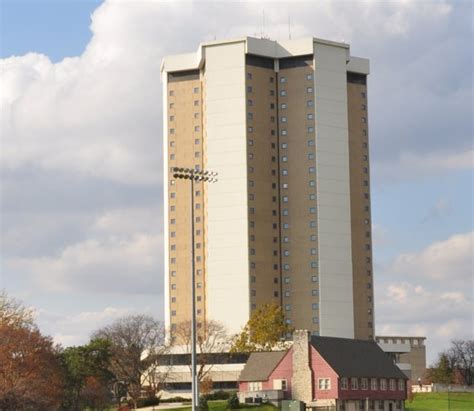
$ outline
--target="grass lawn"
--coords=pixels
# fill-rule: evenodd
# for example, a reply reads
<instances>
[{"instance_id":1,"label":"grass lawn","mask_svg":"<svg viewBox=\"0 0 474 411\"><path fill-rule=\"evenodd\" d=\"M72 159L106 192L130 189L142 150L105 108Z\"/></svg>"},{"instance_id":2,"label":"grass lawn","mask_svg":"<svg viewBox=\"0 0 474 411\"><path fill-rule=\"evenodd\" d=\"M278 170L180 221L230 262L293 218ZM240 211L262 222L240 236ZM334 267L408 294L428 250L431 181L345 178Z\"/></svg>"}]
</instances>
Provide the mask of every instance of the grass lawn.
<instances>
[{"instance_id":1,"label":"grass lawn","mask_svg":"<svg viewBox=\"0 0 474 411\"><path fill-rule=\"evenodd\" d=\"M405 407L406 411L443 411L474 410L474 393L450 393L449 398L449 409L448 406L448 393L416 393L412 402L407 400L405 403Z\"/></svg>"},{"instance_id":2,"label":"grass lawn","mask_svg":"<svg viewBox=\"0 0 474 411\"><path fill-rule=\"evenodd\" d=\"M209 411L226 411L227 401L223 400L218 401L208 401ZM274 411L278 409L271 405L263 405L243 407L238 410L249 411ZM188 407L173 408L173 411L191 411L191 406Z\"/></svg>"}]
</instances>

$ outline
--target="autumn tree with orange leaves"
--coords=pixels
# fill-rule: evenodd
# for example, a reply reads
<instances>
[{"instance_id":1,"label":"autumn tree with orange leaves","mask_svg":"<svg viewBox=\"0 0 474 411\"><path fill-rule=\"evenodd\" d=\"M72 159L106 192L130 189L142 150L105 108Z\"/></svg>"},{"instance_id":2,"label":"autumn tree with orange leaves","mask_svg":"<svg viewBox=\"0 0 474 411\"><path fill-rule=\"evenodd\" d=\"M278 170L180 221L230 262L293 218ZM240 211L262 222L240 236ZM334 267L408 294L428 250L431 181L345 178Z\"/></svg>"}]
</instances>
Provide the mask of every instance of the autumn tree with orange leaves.
<instances>
[{"instance_id":1,"label":"autumn tree with orange leaves","mask_svg":"<svg viewBox=\"0 0 474 411\"><path fill-rule=\"evenodd\" d=\"M51 338L43 336L36 327L33 320L32 312L17 301L9 297L5 292L0 292L0 409L11 410L22 409L26 410L33 409L55 409L60 405L62 397L62 372L57 359L55 347Z\"/></svg>"}]
</instances>

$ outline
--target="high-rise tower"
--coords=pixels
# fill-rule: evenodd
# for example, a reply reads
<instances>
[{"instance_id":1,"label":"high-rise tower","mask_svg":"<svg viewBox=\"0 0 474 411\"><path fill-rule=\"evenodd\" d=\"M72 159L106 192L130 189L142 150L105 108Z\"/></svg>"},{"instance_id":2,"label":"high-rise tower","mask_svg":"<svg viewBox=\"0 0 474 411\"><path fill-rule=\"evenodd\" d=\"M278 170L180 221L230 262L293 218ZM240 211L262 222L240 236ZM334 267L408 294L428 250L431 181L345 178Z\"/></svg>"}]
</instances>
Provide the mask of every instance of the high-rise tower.
<instances>
[{"instance_id":1,"label":"high-rise tower","mask_svg":"<svg viewBox=\"0 0 474 411\"><path fill-rule=\"evenodd\" d=\"M347 44L311 38L278 42L247 37L242 39L204 43L195 53L165 57L162 67L164 127L165 213L165 322L172 330L176 324L190 318L190 277L191 235L190 190L187 182L173 179L169 167L205 168L219 173L219 182L208 187L197 182L194 193L197 309L198 322L211 319L223 322L231 332L237 332L246 323L254 309L270 301L280 304L289 323L296 328L311 330L314 334L355 338L374 338L373 304L367 94L368 60L350 56Z\"/></svg>"}]
</instances>

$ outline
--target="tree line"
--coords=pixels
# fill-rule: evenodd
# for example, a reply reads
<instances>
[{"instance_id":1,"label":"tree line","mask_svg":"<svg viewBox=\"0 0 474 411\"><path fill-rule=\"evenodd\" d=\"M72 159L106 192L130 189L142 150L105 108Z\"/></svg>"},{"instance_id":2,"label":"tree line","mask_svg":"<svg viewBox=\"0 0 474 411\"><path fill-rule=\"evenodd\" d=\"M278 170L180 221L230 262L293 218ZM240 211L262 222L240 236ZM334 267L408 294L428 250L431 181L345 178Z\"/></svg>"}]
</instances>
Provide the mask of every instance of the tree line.
<instances>
[{"instance_id":1,"label":"tree line","mask_svg":"<svg viewBox=\"0 0 474 411\"><path fill-rule=\"evenodd\" d=\"M119 404L125 399L133 409L141 398L154 398L165 385L171 368L166 361L166 354L180 350L184 353L189 353L191 348L190 322L179 323L168 339L163 323L148 315L141 314L125 316L93 332L87 344L65 348L53 342L52 338L41 333L34 320L34 312L2 291L0 295L0 410L67 410L102 409L113 403ZM281 338L292 331L284 321L284 316L280 307L272 303L256 310L240 334L230 336L222 324L209 320L198 330L197 341L199 353L197 368L201 389L204 393L212 389L210 353L228 352L241 353L270 350L283 343Z\"/></svg>"}]
</instances>

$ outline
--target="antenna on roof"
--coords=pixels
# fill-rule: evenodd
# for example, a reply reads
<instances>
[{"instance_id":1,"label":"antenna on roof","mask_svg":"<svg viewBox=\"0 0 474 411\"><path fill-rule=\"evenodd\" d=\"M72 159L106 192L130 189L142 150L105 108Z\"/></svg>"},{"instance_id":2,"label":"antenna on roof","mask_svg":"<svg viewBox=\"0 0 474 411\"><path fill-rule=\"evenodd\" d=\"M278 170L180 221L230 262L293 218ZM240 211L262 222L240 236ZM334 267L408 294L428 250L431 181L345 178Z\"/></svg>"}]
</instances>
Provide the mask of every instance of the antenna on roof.
<instances>
[{"instance_id":1,"label":"antenna on roof","mask_svg":"<svg viewBox=\"0 0 474 411\"><path fill-rule=\"evenodd\" d=\"M265 11L263 7L262 12L262 27L261 38L265 38Z\"/></svg>"},{"instance_id":2,"label":"antenna on roof","mask_svg":"<svg viewBox=\"0 0 474 411\"><path fill-rule=\"evenodd\" d=\"M291 40L291 27L290 16L288 13L288 30L289 40Z\"/></svg>"}]
</instances>

